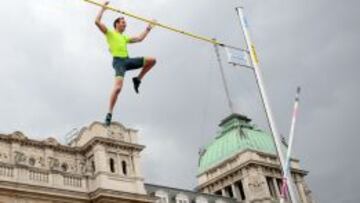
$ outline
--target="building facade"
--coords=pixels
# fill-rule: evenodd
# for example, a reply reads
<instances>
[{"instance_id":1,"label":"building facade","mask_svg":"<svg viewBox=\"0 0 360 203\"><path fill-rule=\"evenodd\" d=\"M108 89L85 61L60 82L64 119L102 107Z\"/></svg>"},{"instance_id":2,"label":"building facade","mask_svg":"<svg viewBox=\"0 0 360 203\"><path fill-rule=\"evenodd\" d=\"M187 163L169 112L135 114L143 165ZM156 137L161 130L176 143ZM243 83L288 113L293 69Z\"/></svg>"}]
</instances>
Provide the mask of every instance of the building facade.
<instances>
[{"instance_id":1,"label":"building facade","mask_svg":"<svg viewBox=\"0 0 360 203\"><path fill-rule=\"evenodd\" d=\"M79 203L142 202L155 202L157 198L147 195L144 185L144 180L141 174L139 163L140 159L140 153L145 147L137 143L137 131L127 128L117 123L106 129L100 122L95 122L88 127L82 129L76 138L68 145L62 145L52 138L41 141L31 140L20 132L16 132L9 135L0 135L0 203Z\"/></svg>"},{"instance_id":2,"label":"building facade","mask_svg":"<svg viewBox=\"0 0 360 203\"><path fill-rule=\"evenodd\" d=\"M279 196L280 170L273 144L270 136L250 124L250 119L240 115L231 115L220 124L221 132L218 137L201 152L199 160L198 186L193 190L187 190L145 183L140 168L141 152L146 146L139 144L137 131L126 127L119 123L114 123L109 127L105 127L101 122L95 122L79 131L74 138L66 145L62 145L52 138L40 141L30 139L20 132L16 132L9 134L0 134L0 203L128 203L234 203L277 202ZM291 169L298 191L303 203L312 203L311 193L304 180L307 171L301 170L298 159L292 159Z\"/></svg>"},{"instance_id":3,"label":"building facade","mask_svg":"<svg viewBox=\"0 0 360 203\"><path fill-rule=\"evenodd\" d=\"M189 190L178 189L144 183L140 165L140 153L145 146L138 144L137 130L129 129L118 123L113 123L110 127L106 127L101 123L95 122L88 127L82 129L68 145L62 145L52 138L41 141L29 139L21 131L6 135L0 133L0 203L147 203L164 202L189 203L193 202L204 203L236 203L235 199L208 194L202 194Z\"/></svg>"}]
</instances>

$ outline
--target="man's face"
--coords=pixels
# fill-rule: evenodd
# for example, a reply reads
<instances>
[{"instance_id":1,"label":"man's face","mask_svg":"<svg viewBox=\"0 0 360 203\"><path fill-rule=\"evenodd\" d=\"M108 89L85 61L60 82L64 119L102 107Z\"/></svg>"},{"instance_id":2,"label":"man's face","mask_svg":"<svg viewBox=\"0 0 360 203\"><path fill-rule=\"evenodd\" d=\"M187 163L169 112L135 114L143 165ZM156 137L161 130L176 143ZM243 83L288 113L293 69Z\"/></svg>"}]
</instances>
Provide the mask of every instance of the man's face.
<instances>
[{"instance_id":1,"label":"man's face","mask_svg":"<svg viewBox=\"0 0 360 203\"><path fill-rule=\"evenodd\" d=\"M126 22L124 18L123 18L121 19L120 19L116 25L117 29L120 31L124 31L126 27Z\"/></svg>"}]
</instances>

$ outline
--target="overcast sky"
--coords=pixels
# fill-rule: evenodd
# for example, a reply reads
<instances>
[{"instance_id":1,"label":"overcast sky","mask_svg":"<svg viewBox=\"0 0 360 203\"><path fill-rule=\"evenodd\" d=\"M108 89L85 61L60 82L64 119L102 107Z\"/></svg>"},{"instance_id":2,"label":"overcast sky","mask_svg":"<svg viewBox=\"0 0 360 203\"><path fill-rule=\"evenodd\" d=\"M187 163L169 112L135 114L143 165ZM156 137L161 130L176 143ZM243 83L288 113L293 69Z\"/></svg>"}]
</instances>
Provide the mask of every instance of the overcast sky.
<instances>
[{"instance_id":1,"label":"overcast sky","mask_svg":"<svg viewBox=\"0 0 360 203\"><path fill-rule=\"evenodd\" d=\"M217 39L244 48L238 19L233 7L241 5L245 6L253 40L256 45L268 93L280 132L287 135L289 128L294 95L297 84L303 87L294 150L304 169L310 171L307 181L317 201L329 203L360 203L360 195L358 191L360 178L359 147L359 81L360 71L358 66L360 38L359 1L310 0L294 1L269 0L263 1L165 0L124 0L111 2L114 6L155 19L163 23ZM7 134L19 129L31 138L40 139L52 136L64 142L64 135L72 129L88 125L96 120L103 121L107 108L109 92L113 82L113 70L105 39L93 23L98 9L79 0L13 0L2 2L0 9L0 68L0 132ZM156 67L142 83L140 96L134 93L130 79L136 72L127 73L125 85L115 112L114 119L129 127L140 129L140 142L148 147L143 152L143 169L146 182L191 189L196 186L198 149L213 140L218 128L218 122L229 114L213 47L209 44L201 42L158 28L153 30L145 42L130 47L131 56L155 56L158 60ZM267 131L267 126L252 72L248 70L226 65L225 69L230 87L230 91L238 112L251 117L254 123ZM127 34L133 35L143 30L146 24L128 18ZM104 15L104 20L110 27L116 14L109 12ZM222 49L223 61L227 60Z\"/></svg>"}]
</instances>

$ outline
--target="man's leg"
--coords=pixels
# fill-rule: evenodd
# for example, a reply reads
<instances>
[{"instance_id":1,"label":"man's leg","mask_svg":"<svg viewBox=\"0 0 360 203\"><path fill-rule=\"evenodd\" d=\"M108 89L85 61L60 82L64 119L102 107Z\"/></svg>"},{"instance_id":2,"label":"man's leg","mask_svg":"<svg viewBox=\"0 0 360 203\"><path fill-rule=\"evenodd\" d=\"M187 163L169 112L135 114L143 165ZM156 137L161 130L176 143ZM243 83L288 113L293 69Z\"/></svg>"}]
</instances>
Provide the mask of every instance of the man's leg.
<instances>
[{"instance_id":1,"label":"man's leg","mask_svg":"<svg viewBox=\"0 0 360 203\"><path fill-rule=\"evenodd\" d=\"M156 59L152 57L144 57L144 63L143 67L140 72L138 76L138 77L133 78L134 87L136 92L138 93L140 91L138 91L141 81L146 74L147 73L149 72L156 63Z\"/></svg>"},{"instance_id":2,"label":"man's leg","mask_svg":"<svg viewBox=\"0 0 360 203\"><path fill-rule=\"evenodd\" d=\"M138 77L141 81L143 78L149 70L153 69L152 68L156 63L156 59L152 57L144 57L144 64L142 69L141 70L141 71L138 76Z\"/></svg>"},{"instance_id":3,"label":"man's leg","mask_svg":"<svg viewBox=\"0 0 360 203\"><path fill-rule=\"evenodd\" d=\"M119 94L120 94L123 84L123 77L119 77L121 76L115 78L114 86L111 92L110 100L109 105L109 109L108 113L106 117L106 125L110 125L113 111L114 108Z\"/></svg>"}]
</instances>

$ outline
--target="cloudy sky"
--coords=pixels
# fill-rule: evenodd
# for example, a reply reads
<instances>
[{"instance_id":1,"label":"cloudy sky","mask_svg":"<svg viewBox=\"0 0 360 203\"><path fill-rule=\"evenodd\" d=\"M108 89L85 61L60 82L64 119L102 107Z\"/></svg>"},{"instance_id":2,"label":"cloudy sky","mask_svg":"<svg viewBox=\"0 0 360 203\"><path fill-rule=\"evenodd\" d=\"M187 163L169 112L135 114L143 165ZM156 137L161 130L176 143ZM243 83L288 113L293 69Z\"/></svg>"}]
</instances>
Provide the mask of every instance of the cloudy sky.
<instances>
[{"instance_id":1,"label":"cloudy sky","mask_svg":"<svg viewBox=\"0 0 360 203\"><path fill-rule=\"evenodd\" d=\"M359 77L358 61L360 40L359 1L353 0L342 1L324 0L283 1L279 0L256 1L172 0L124 0L111 2L115 6L190 31L218 39L234 45L244 47L243 39L234 7L241 5L245 6L253 40L257 47L266 86L280 132L287 135L289 129L293 98L297 84L303 87L294 151L305 169L310 171L307 180L317 202L338 203L360 203L360 176L358 123ZM98 9L79 0L14 0L2 2L0 9L0 68L0 133L7 133L20 130L33 139L42 139L53 136L65 143L65 134L74 128L81 128L96 120L102 121L106 112L109 94L113 79L111 60L104 38L93 24ZM147 146L143 153L143 170L147 182L190 189L196 186L197 156L200 147L210 142L216 134L218 122L229 114L214 51L212 46L159 28L153 30L145 42L130 47L131 56L157 56L158 64L143 82L140 96L133 92L130 79L136 72L129 72L114 117L125 125L140 130L140 141ZM259 127L268 130L252 71L225 65L226 73L230 87L230 91L238 112L248 115ZM136 34L146 28L144 23L128 19L128 35ZM110 26L116 14L110 12L105 14L104 21ZM222 55L225 62L225 54L222 49Z\"/></svg>"}]
</instances>

